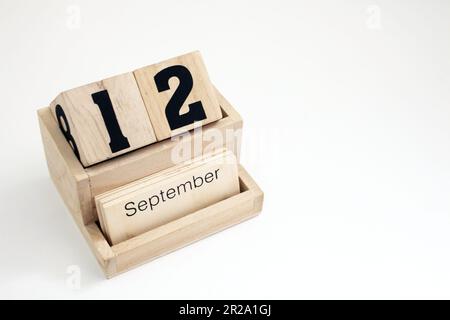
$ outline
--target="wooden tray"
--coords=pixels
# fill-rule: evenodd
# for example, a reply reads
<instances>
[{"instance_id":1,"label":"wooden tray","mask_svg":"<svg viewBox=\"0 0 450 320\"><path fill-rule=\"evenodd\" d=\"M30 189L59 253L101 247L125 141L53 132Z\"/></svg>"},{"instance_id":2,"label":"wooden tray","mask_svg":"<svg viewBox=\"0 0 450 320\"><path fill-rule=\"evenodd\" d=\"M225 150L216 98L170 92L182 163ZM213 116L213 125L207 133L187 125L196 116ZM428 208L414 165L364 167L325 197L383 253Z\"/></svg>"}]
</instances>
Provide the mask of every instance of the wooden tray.
<instances>
[{"instance_id":1,"label":"wooden tray","mask_svg":"<svg viewBox=\"0 0 450 320\"><path fill-rule=\"evenodd\" d=\"M217 203L113 246L108 244L98 225L98 217L95 207L94 196L174 165L171 153L178 143L169 139L142 148L87 168L83 167L76 157L60 131L56 121L50 113L50 109L46 107L37 111L49 172L56 187L101 266L107 278L109 278L145 262L184 246L256 215L261 211L263 202L263 193L241 165L239 171L241 193L237 195ZM201 134L205 135L212 130L219 130L225 138L222 144L232 150L239 157L242 123L241 117L221 94L217 91L223 114L223 119L204 126ZM190 136L184 139L193 147L195 142L195 135L192 131ZM210 144L200 138L202 150Z\"/></svg>"}]
</instances>

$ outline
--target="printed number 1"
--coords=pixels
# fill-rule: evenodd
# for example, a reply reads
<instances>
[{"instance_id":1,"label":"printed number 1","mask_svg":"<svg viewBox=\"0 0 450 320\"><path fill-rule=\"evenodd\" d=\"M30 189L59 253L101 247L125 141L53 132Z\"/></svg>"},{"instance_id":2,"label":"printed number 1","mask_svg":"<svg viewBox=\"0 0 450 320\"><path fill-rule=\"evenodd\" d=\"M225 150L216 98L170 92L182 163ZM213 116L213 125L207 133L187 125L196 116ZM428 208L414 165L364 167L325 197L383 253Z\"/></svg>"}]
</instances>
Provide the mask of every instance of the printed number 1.
<instances>
[{"instance_id":1,"label":"printed number 1","mask_svg":"<svg viewBox=\"0 0 450 320\"><path fill-rule=\"evenodd\" d=\"M115 113L107 90L105 90L92 94L92 98L95 104L97 104L100 110L107 130L110 138L110 142L109 145L112 153L115 153L130 147L128 140L123 134L122 132Z\"/></svg>"}]
</instances>

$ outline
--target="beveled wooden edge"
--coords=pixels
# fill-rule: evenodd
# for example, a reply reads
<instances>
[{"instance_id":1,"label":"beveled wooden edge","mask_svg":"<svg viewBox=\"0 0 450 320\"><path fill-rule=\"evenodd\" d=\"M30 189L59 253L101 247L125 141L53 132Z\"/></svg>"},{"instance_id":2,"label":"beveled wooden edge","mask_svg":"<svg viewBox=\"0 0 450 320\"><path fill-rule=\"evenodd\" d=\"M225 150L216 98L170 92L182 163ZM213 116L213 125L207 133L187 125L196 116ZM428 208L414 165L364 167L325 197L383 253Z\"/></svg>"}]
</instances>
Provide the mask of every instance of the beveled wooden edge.
<instances>
[{"instance_id":1,"label":"beveled wooden edge","mask_svg":"<svg viewBox=\"0 0 450 320\"><path fill-rule=\"evenodd\" d=\"M178 249L253 217L259 214L262 209L263 193L256 183L241 165L239 168L239 177L243 187L241 193L237 195L190 214L128 240L113 246L109 245L96 223L92 223L86 226L78 224L98 261L106 277L110 278Z\"/></svg>"}]
</instances>

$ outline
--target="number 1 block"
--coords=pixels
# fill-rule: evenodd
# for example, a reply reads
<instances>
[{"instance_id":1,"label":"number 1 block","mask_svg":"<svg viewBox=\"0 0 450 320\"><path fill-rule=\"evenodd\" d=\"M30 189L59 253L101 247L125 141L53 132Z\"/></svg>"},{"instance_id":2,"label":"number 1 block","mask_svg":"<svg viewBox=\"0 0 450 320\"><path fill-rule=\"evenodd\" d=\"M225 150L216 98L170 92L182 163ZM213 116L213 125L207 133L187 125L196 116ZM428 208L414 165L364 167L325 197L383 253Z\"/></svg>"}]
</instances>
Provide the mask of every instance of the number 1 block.
<instances>
[{"instance_id":1,"label":"number 1 block","mask_svg":"<svg viewBox=\"0 0 450 320\"><path fill-rule=\"evenodd\" d=\"M126 73L61 93L50 105L52 113L65 137L82 164L86 167L152 143L157 140L148 114L135 79L133 73Z\"/></svg>"},{"instance_id":2,"label":"number 1 block","mask_svg":"<svg viewBox=\"0 0 450 320\"><path fill-rule=\"evenodd\" d=\"M222 118L220 107L213 87L210 81L199 51L187 54L133 71L155 131L158 141L163 140L192 129L198 124L194 122L200 122L204 125Z\"/></svg>"}]
</instances>

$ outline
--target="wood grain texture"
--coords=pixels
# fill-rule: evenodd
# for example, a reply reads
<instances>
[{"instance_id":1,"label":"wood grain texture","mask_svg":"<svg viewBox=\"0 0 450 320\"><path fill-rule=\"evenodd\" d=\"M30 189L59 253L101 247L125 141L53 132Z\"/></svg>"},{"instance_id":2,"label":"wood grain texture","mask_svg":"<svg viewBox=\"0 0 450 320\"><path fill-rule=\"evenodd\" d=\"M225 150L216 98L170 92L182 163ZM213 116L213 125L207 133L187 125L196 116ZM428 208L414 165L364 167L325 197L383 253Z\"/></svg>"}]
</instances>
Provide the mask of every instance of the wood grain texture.
<instances>
[{"instance_id":1,"label":"wood grain texture","mask_svg":"<svg viewBox=\"0 0 450 320\"><path fill-rule=\"evenodd\" d=\"M84 166L89 166L155 142L156 138L154 131L135 79L133 73L127 73L63 92L51 104L52 113L57 120L55 112L56 106L61 106L67 118L70 127L70 131L75 141L80 156L80 160ZM121 131L128 141L129 147L122 150L113 152L110 146L111 140L99 107L94 101L92 95L103 90L107 90Z\"/></svg>"},{"instance_id":2,"label":"wood grain texture","mask_svg":"<svg viewBox=\"0 0 450 320\"><path fill-rule=\"evenodd\" d=\"M193 87L187 99L180 110L181 115L189 111L189 104L199 101L201 101L207 118L201 121L201 126L220 119L222 116L217 98L216 93L211 83L199 51L195 51L181 56L135 70L134 73L144 101L153 124L158 141L170 138L171 136L185 132L194 128L194 124L187 125L177 129L171 130L165 114L167 104L172 97L179 86L179 82L176 77L172 77L169 82L169 90L159 92L155 80L155 76L161 71L169 67L178 65L186 67L191 73L193 80Z\"/></svg>"}]
</instances>

